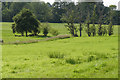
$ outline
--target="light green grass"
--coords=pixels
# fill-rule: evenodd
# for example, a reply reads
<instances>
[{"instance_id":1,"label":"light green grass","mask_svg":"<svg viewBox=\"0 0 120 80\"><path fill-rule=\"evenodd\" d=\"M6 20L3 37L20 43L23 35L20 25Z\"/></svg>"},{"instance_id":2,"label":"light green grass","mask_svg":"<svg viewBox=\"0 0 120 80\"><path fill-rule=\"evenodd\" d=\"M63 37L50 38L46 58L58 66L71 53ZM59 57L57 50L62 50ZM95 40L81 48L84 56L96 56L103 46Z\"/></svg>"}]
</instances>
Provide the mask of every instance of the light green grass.
<instances>
[{"instance_id":1,"label":"light green grass","mask_svg":"<svg viewBox=\"0 0 120 80\"><path fill-rule=\"evenodd\" d=\"M34 40L38 39L36 40L41 39L47 38L45 37L35 37L37 36L33 37L24 37L26 36L22 37L14 37L16 36L12 33L11 24L12 26L12 22L5 22L1 23L0 24L2 24L2 39L3 39L5 43L19 41L23 41ZM59 35L69 34L69 32L65 26L63 26L67 24L64 23L49 23L50 27L54 28L59 31ZM118 32L118 26L116 26L118 25L114 26L114 36L117 36ZM86 30L83 30L82 35L83 37L87 37L87 35L85 31ZM51 35L49 32L48 36L52 36L54 35ZM43 35L41 30L41 33L38 35ZM78 34L79 36L79 32L78 30ZM104 26L108 27L105 25L104 25ZM21 34L16 34L19 35ZM76 25L78 25L77 23Z\"/></svg>"},{"instance_id":2,"label":"light green grass","mask_svg":"<svg viewBox=\"0 0 120 80\"><path fill-rule=\"evenodd\" d=\"M86 37L88 36L72 38L55 40L51 41L44 41L37 43L26 44L12 45L2 45L3 60L2 77L5 78L117 78L118 76L118 34L117 36L118 30L116 25L114 30L115 32L116 33L112 36L105 36L97 37L99 36L93 37ZM4 27L5 30L3 30L3 39L14 38L10 32L9 30L9 35L7 38L6 30L10 28L6 26L6 28ZM52 58L48 55L51 53L59 53L64 55L65 56L61 58L53 57ZM55 24L51 23L50 25L56 26L57 25L56 29L58 29L62 32L61 30L64 30L62 25L65 25L56 23ZM71 64L70 59L71 59L76 62L73 64ZM4 23L4 24L9 25L12 23ZM62 33L65 34L67 34L67 32ZM37 38L33 38L32 36L33 40ZM23 39L26 37L22 37ZM29 37L30 40L31 38L32 37ZM93 58L91 57L92 55L93 57ZM10 41L12 40L7 40Z\"/></svg>"}]
</instances>

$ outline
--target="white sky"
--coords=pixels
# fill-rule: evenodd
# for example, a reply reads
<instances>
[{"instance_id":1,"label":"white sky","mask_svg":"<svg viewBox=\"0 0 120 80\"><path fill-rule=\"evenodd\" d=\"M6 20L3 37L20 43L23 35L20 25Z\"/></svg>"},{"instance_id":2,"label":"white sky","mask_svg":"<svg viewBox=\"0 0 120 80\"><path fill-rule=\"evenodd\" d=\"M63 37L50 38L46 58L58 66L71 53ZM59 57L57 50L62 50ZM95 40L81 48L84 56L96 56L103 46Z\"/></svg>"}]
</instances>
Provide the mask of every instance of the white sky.
<instances>
[{"instance_id":1,"label":"white sky","mask_svg":"<svg viewBox=\"0 0 120 80\"><path fill-rule=\"evenodd\" d=\"M105 6L114 5L116 5L118 8L118 3L120 0L103 0ZM41 1L50 2L52 4L55 0L43 0ZM74 0L72 1L76 1L78 0Z\"/></svg>"}]
</instances>

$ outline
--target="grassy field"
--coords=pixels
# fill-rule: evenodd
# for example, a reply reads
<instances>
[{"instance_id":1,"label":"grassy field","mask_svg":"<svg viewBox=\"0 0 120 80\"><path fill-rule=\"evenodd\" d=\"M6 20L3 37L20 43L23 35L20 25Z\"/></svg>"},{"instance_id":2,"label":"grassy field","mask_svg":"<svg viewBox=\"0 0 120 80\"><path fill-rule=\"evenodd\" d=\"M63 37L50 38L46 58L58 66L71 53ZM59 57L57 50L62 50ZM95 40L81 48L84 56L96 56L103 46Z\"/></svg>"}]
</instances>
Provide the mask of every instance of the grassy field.
<instances>
[{"instance_id":1,"label":"grassy field","mask_svg":"<svg viewBox=\"0 0 120 80\"><path fill-rule=\"evenodd\" d=\"M11 28L12 22L10 23L3 23L5 22L1 23L0 24L2 24L2 39L3 39L5 43L17 41L23 41L34 40L43 39L47 37L35 37L37 36L33 37L24 37L26 36L22 37L16 37L14 36L16 35L12 33L12 29ZM63 26L66 24L62 23L64 24L59 24L55 23L57 24L52 23L48 24L51 26L49 27L56 27L54 28L60 31L58 32L62 35L63 34L69 34L68 30ZM42 31L41 32L40 36L43 36ZM48 36L53 36L50 34L48 34ZM17 35L22 35L20 34L16 34Z\"/></svg>"},{"instance_id":2,"label":"grassy field","mask_svg":"<svg viewBox=\"0 0 120 80\"><path fill-rule=\"evenodd\" d=\"M73 37L66 39L61 39L49 41L44 41L36 43L26 44L20 44L14 45L16 44L11 45L5 44L7 45L2 45L2 58L3 62L2 73L2 77L5 78L117 78L118 76L118 26L114 26L114 35L109 37L110 36L104 36L98 37L100 36L92 37L87 37L84 33L83 37L79 37L73 38ZM2 30L2 36L4 41L6 42L10 42L18 40L22 40L39 39L43 39L46 37L16 37L12 34L10 26L11 26L11 23L3 23ZM69 34L67 30L64 26L64 22L63 24L54 23L50 23L50 26L55 28L59 30L60 34L60 35L65 34ZM51 34L48 35L51 36Z\"/></svg>"}]
</instances>

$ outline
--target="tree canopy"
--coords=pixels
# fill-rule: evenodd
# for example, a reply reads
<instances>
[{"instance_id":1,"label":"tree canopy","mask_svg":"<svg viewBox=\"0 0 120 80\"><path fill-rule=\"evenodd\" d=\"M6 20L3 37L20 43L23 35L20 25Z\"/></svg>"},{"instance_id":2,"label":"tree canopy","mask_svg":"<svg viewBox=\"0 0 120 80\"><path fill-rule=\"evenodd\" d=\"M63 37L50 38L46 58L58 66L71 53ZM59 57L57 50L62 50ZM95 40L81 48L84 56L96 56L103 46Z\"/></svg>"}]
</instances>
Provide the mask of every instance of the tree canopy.
<instances>
[{"instance_id":1,"label":"tree canopy","mask_svg":"<svg viewBox=\"0 0 120 80\"><path fill-rule=\"evenodd\" d=\"M34 13L37 19L41 21L42 22L47 22L58 23L62 23L63 21L61 20L62 16L67 10L67 8L71 5L73 4L70 4L74 2L64 2L60 0L58 2L54 2L53 4L41 2L2 2L2 18L3 22L11 22L13 21L12 18L14 16L18 13L24 8L30 9L32 13ZM97 14L96 18L95 23L100 22L98 21L101 14L102 15L103 15L109 12L111 8L114 9L117 7L114 5L110 5L110 7L105 7L102 2L93 2L89 3L85 2L80 2L74 5L74 9L79 10L76 12L80 14L81 12L82 14L82 22L86 21L86 17L88 13L88 9L91 17L93 15L94 5L95 3L96 5L96 16ZM113 24L118 24L118 22L117 18L113 18ZM115 11L115 14L118 14L118 11ZM79 20L74 21L77 22L79 22ZM118 17L118 15L115 16Z\"/></svg>"},{"instance_id":2,"label":"tree canopy","mask_svg":"<svg viewBox=\"0 0 120 80\"><path fill-rule=\"evenodd\" d=\"M33 35L37 35L38 32L39 34L39 30L38 30L40 23L35 17L29 9L27 9L23 8L18 14L13 17L13 19L15 23L14 27L13 25L15 31L22 34L23 35L25 31L26 35L26 37L28 32L35 34Z\"/></svg>"}]
</instances>

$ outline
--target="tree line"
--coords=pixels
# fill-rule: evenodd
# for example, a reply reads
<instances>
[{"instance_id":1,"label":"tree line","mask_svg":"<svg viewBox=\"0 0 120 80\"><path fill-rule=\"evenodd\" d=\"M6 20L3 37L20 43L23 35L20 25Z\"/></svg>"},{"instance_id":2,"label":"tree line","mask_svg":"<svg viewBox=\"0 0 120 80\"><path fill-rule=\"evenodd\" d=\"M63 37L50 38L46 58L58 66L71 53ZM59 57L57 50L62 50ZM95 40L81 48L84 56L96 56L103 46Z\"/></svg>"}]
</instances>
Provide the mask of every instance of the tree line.
<instances>
[{"instance_id":1,"label":"tree line","mask_svg":"<svg viewBox=\"0 0 120 80\"><path fill-rule=\"evenodd\" d=\"M77 31L78 33L78 29L80 33L80 36L82 36L82 31L84 27L85 29L85 30L90 38L91 35L95 36L97 34L100 36L104 35L108 33L109 35L109 36L113 34L113 24L120 24L118 20L119 20L120 13L119 11L115 11L116 6L112 5L109 7L105 7L102 2L90 2L92 3L83 2L75 4L74 2L66 2L58 1L60 2L55 2L51 5L50 3L39 2L41 3L35 2L26 2L28 3L22 2L6 2L2 3L2 15L3 21L7 21L10 22L14 20L15 23L21 24L21 23L25 22L20 16L25 11L24 7L25 8L29 10L30 10L29 14L25 16L27 20L27 18L32 21L33 20L35 21L31 22L30 21L31 25L29 25L29 27L31 26L31 28L27 28L28 26L24 27L25 28L24 30L26 33L27 36L27 32L33 32L34 34L35 35L40 32L38 28L39 28L38 26L40 22L47 22L56 23L60 23L64 22L68 24L66 25L65 25L70 32L73 36L78 36ZM15 32L15 31L22 33L20 34L24 33L20 31L23 29L18 28L20 29L17 31L18 30L17 29L15 30L14 26L20 27L16 25L14 23L13 26L13 32ZM48 29L47 27L43 29L46 32L44 33L48 33ZM107 28L102 24L107 24L108 26L108 28ZM79 23L79 26L76 26L75 23ZM95 23L99 25L96 27ZM24 21L20 23L17 22L22 21ZM34 25L37 28L33 28ZM23 24L20 26L24 25L26 24ZM92 26L89 25L92 24ZM82 26L84 25L85 27ZM33 15L34 13L34 17ZM36 15L36 19L35 17ZM30 17L27 17L28 16ZM30 29L32 30L29 30Z\"/></svg>"},{"instance_id":2,"label":"tree line","mask_svg":"<svg viewBox=\"0 0 120 80\"><path fill-rule=\"evenodd\" d=\"M78 3L76 4L72 2L64 2L60 1L58 2L54 2L53 4L41 2L2 2L2 21L5 22L10 22L14 21L11 19L24 8L30 9L35 15L39 21L44 22L58 23L62 23L63 21L61 20L62 16L67 10L68 7L73 6L75 11L75 9L78 10L75 8L80 8L79 11L80 11L84 14L83 17L82 21L84 22L86 20L86 16L89 10L90 15L92 15L92 12L94 5L95 4L91 3L90 4L86 2ZM98 3L99 2L95 3L97 5L96 10L96 15L97 15L96 19L97 21L99 17L97 16L101 15L99 13L101 9L104 9L103 14L106 14L110 9L109 7L105 7L102 2ZM115 11L115 14L113 20L113 24L120 24L120 22L119 22L117 17L119 16L118 13L119 15L119 11ZM80 22L76 20L75 22Z\"/></svg>"}]
</instances>

